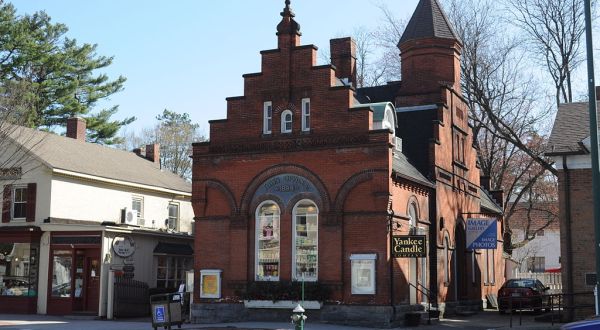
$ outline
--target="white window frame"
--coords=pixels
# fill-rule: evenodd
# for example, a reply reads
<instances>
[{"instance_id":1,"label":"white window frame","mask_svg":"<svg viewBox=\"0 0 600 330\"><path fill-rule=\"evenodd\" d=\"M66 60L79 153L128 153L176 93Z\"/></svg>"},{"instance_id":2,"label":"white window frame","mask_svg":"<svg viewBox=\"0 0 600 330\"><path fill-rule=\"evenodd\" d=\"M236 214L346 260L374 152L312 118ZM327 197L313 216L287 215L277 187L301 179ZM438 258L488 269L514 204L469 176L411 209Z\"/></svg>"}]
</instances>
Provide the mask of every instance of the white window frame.
<instances>
[{"instance_id":1,"label":"white window frame","mask_svg":"<svg viewBox=\"0 0 600 330\"><path fill-rule=\"evenodd\" d=\"M167 228L169 228L175 231L179 231L180 219L180 207L179 203L172 202L168 202L168 216L167 214L168 221ZM171 206L175 206L177 209L177 214L174 220L175 224L174 229L173 227L171 223L172 223L172 219L173 219L170 214L170 210Z\"/></svg>"},{"instance_id":2,"label":"white window frame","mask_svg":"<svg viewBox=\"0 0 600 330\"><path fill-rule=\"evenodd\" d=\"M281 209L275 201L271 200L266 200L258 205L255 211L255 262L254 260L255 268L255 281L279 281L281 274L281 238L280 234L281 222ZM273 236L279 238L278 253L278 272L277 276L259 276L259 236L262 229L259 222L259 212L261 207L266 204L272 204L276 206L278 213L273 215L273 223L274 225L276 220L278 222L277 227L273 226Z\"/></svg>"},{"instance_id":3,"label":"white window frame","mask_svg":"<svg viewBox=\"0 0 600 330\"><path fill-rule=\"evenodd\" d=\"M291 110L284 110L281 115L281 133L288 134L288 133L292 133L293 127L293 114ZM290 116L290 120L288 121L287 122L285 118L289 115ZM287 129L286 127L289 122L291 128Z\"/></svg>"},{"instance_id":4,"label":"white window frame","mask_svg":"<svg viewBox=\"0 0 600 330\"><path fill-rule=\"evenodd\" d=\"M318 207L314 201L307 199L303 199L298 202L294 207L292 212L293 226L293 236L292 259L292 279L298 281L302 281L313 282L318 280L319 250L318 242L319 236L319 229L318 231L319 223L319 211ZM300 204L311 204L315 207L316 211L316 222L317 222L315 230L316 230L316 240L315 244L316 254L316 264L315 277L297 277L297 254L296 256L297 248L297 215L298 217L297 209ZM308 223L307 225L307 231L308 229Z\"/></svg>"},{"instance_id":5,"label":"white window frame","mask_svg":"<svg viewBox=\"0 0 600 330\"><path fill-rule=\"evenodd\" d=\"M353 254L350 256L351 264L351 293L358 295L372 295L376 293L376 265L377 254ZM356 275L355 277L356 272L362 265L362 270L369 270L368 275L371 281L368 286L358 285L359 279Z\"/></svg>"},{"instance_id":6,"label":"white window frame","mask_svg":"<svg viewBox=\"0 0 600 330\"><path fill-rule=\"evenodd\" d=\"M309 132L310 130L310 121L311 109L310 98L303 98L302 101L302 131L305 132Z\"/></svg>"},{"instance_id":7,"label":"white window frame","mask_svg":"<svg viewBox=\"0 0 600 330\"><path fill-rule=\"evenodd\" d=\"M272 102L270 101L266 102L264 102L263 109L263 134L268 135L268 134L272 134L272 115L273 113Z\"/></svg>"},{"instance_id":8,"label":"white window frame","mask_svg":"<svg viewBox=\"0 0 600 330\"><path fill-rule=\"evenodd\" d=\"M27 209L28 197L27 199L28 191L28 186L26 185L16 185L12 187L12 192L10 209L11 215L11 221L19 222L23 222L26 221L27 217ZM25 204L25 216L23 217L16 218L14 214L15 207L14 209L14 207L16 203L23 204ZM24 189L24 200L17 202L16 199L16 191L23 189Z\"/></svg>"},{"instance_id":9,"label":"white window frame","mask_svg":"<svg viewBox=\"0 0 600 330\"><path fill-rule=\"evenodd\" d=\"M144 197L142 196L137 195L133 195L131 201L131 209L137 211L137 218L139 224L140 222L140 221L144 219ZM140 203L140 210L135 209L133 206L135 201L139 201Z\"/></svg>"}]
</instances>

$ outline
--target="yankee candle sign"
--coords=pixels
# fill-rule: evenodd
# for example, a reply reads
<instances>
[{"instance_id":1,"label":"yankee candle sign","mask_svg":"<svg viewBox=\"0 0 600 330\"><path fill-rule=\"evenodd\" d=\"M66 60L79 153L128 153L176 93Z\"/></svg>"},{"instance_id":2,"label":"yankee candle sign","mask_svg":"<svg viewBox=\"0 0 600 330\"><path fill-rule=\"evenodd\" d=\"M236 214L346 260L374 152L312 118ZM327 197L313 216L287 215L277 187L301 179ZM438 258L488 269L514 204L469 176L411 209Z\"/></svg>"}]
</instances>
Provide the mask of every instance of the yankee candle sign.
<instances>
[{"instance_id":1,"label":"yankee candle sign","mask_svg":"<svg viewBox=\"0 0 600 330\"><path fill-rule=\"evenodd\" d=\"M408 235L404 236L393 236L392 255L397 258L411 258L409 257L421 258L426 257L426 237L422 235Z\"/></svg>"},{"instance_id":2,"label":"yankee candle sign","mask_svg":"<svg viewBox=\"0 0 600 330\"><path fill-rule=\"evenodd\" d=\"M497 222L495 218L487 219L471 218L467 219L466 236L467 249L497 249Z\"/></svg>"}]
</instances>

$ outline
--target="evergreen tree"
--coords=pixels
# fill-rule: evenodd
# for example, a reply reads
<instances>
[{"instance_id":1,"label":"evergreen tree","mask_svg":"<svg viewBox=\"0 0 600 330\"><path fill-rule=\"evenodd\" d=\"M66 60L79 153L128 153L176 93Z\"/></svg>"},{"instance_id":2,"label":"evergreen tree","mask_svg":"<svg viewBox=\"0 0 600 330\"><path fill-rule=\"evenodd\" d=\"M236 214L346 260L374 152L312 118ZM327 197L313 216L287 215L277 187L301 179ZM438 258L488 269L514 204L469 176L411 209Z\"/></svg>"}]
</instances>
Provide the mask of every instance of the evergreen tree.
<instances>
[{"instance_id":1,"label":"evergreen tree","mask_svg":"<svg viewBox=\"0 0 600 330\"><path fill-rule=\"evenodd\" d=\"M111 116L117 112L117 106L91 113L97 102L123 89L125 78L121 76L111 81L107 75L96 72L112 64L113 57L100 56L96 52L96 45L88 44L79 45L76 40L66 37L68 29L65 25L51 22L51 18L44 12L37 12L32 15L17 16L14 7L10 4L4 4L0 1L0 93L7 94L12 88L6 88L12 84L18 84L23 91L21 97L25 98L29 107L25 120L26 126L49 129L58 126L65 126L68 117L79 116L87 119L88 140L99 143L110 144L120 142L116 135L119 129L135 120L134 116L123 120L111 120Z\"/></svg>"}]
</instances>

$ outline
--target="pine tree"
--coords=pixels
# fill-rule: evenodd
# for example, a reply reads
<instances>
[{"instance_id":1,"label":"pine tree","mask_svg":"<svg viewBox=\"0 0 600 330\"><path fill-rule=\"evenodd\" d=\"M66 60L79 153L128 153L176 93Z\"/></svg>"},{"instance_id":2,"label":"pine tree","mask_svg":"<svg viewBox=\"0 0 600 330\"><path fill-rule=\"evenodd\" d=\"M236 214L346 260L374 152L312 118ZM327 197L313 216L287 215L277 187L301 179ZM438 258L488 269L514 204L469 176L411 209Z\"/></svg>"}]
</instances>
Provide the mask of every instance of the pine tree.
<instances>
[{"instance_id":1,"label":"pine tree","mask_svg":"<svg viewBox=\"0 0 600 330\"><path fill-rule=\"evenodd\" d=\"M14 7L10 4L4 4L0 1L0 93L10 93L9 85L18 84L22 93L21 97L26 99L29 108L26 114L25 124L31 127L49 129L66 125L66 121L69 117L78 116L85 118L88 123L88 141L112 145L120 141L116 135L119 129L135 120L134 116L120 121L110 119L118 110L117 106L92 112L97 102L121 90L126 79L121 76L111 81L107 75L96 73L112 63L113 57L100 56L96 52L97 45L87 44L78 44L76 40L66 37L68 29L64 24L52 23L50 17L44 12L37 12L31 15L17 16Z\"/></svg>"}]
</instances>

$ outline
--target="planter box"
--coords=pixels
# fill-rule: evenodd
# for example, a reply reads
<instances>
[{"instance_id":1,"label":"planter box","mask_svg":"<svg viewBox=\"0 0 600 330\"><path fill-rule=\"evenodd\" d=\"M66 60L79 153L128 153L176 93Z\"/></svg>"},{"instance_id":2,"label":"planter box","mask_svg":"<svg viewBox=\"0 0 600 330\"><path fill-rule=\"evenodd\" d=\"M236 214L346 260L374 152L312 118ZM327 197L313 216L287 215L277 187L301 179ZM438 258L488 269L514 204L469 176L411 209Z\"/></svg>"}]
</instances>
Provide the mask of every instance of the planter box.
<instances>
[{"instance_id":1,"label":"planter box","mask_svg":"<svg viewBox=\"0 0 600 330\"><path fill-rule=\"evenodd\" d=\"M283 309L291 309L295 308L299 301L285 300L274 301L268 300L244 300L244 306L247 308L260 308ZM315 300L304 301L302 306L305 310L312 309L321 309L323 303Z\"/></svg>"}]
</instances>

